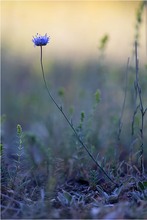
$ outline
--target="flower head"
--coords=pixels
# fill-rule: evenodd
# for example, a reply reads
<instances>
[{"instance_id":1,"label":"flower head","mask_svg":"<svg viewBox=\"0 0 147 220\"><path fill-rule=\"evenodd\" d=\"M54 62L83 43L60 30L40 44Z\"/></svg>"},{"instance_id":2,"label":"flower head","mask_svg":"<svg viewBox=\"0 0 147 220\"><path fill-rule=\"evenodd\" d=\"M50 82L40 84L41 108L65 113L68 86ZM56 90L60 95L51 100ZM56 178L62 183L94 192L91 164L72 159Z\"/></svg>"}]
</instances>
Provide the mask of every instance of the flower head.
<instances>
[{"instance_id":1,"label":"flower head","mask_svg":"<svg viewBox=\"0 0 147 220\"><path fill-rule=\"evenodd\" d=\"M49 42L49 38L46 33L44 36L42 36L37 33L35 37L33 36L32 42L33 42L35 46L44 46L48 44Z\"/></svg>"}]
</instances>

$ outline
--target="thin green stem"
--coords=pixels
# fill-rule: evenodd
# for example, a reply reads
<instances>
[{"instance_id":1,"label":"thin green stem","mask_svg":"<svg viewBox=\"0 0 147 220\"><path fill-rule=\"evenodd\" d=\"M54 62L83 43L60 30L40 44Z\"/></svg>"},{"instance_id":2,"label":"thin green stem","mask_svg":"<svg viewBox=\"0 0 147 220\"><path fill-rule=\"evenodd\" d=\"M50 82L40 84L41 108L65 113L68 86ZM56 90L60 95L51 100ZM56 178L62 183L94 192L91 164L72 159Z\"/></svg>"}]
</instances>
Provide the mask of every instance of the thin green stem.
<instances>
[{"instance_id":1,"label":"thin green stem","mask_svg":"<svg viewBox=\"0 0 147 220\"><path fill-rule=\"evenodd\" d=\"M141 115L141 126L140 130L141 144L140 148L141 153L140 157L141 163L141 168L140 166L142 176L144 172L144 117L146 110L144 110L144 108L142 98L142 92L139 81L139 60L138 60L137 41L135 41L135 59L136 69L135 67L136 71L136 83L135 81L136 87L136 93L138 94L139 100L139 104Z\"/></svg>"},{"instance_id":2,"label":"thin green stem","mask_svg":"<svg viewBox=\"0 0 147 220\"><path fill-rule=\"evenodd\" d=\"M70 121L66 115L63 111L62 107L59 106L53 97L50 92L46 81L45 76L43 65L42 47L43 46L40 46L41 50L40 63L41 61L41 68L43 76L43 78L45 85L46 88L49 96L59 110L62 114L69 125L73 131L76 137L79 142L84 148L88 154L98 167L105 175L112 183L118 186L118 184L114 182L111 178L106 172L100 165L89 151L87 147L83 142L79 136L76 130L73 125Z\"/></svg>"}]
</instances>

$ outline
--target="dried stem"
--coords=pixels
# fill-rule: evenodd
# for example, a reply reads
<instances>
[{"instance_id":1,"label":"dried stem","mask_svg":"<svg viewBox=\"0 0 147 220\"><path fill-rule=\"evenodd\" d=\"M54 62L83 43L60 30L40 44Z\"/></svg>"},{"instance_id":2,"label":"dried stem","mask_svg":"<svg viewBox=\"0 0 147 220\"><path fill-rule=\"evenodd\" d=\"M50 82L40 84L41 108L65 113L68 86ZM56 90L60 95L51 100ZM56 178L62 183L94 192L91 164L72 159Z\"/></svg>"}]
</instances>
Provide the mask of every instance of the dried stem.
<instances>
[{"instance_id":1,"label":"dried stem","mask_svg":"<svg viewBox=\"0 0 147 220\"><path fill-rule=\"evenodd\" d=\"M41 66L43 77L43 78L45 85L46 88L49 96L53 102L62 114L65 119L73 131L76 137L79 142L84 148L88 154L95 163L97 166L105 175L112 183L118 186L118 184L114 182L111 178L106 172L100 165L89 151L87 147L83 142L79 136L77 132L72 123L71 121L70 123L70 121L64 112L62 108L62 107L59 106L52 95L51 94L48 87L45 77L43 65L42 49L42 46L40 46L41 50L41 54L40 58Z\"/></svg>"},{"instance_id":2,"label":"dried stem","mask_svg":"<svg viewBox=\"0 0 147 220\"><path fill-rule=\"evenodd\" d=\"M141 142L140 149L140 171L142 176L144 172L144 116L147 110L147 109L144 109L143 105L142 96L142 92L139 81L139 63L138 56L137 45L137 41L135 41L135 80L134 84L135 92L135 107L132 122L132 137L134 134L134 129L135 117L139 109L141 114L141 118L140 135ZM139 103L137 106L137 99L139 99Z\"/></svg>"}]
</instances>

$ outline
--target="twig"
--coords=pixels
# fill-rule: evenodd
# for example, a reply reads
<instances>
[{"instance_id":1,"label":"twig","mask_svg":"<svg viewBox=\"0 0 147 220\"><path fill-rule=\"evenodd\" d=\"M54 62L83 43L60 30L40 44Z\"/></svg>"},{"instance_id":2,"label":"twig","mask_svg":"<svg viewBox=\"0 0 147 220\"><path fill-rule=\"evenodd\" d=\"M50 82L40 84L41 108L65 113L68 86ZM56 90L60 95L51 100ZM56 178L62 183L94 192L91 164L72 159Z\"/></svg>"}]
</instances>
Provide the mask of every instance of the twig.
<instances>
[{"instance_id":1,"label":"twig","mask_svg":"<svg viewBox=\"0 0 147 220\"><path fill-rule=\"evenodd\" d=\"M6 198L19 204L20 205L23 203L19 201L18 201L15 199L9 196L2 193L1 196Z\"/></svg>"},{"instance_id":2,"label":"twig","mask_svg":"<svg viewBox=\"0 0 147 220\"><path fill-rule=\"evenodd\" d=\"M139 63L138 56L137 45L137 41L135 41L135 72L136 76L135 83L136 101L137 104L137 95L139 99L139 105L137 106L135 112L134 110L133 121L132 134L134 134L134 122L135 116L139 108L141 115L141 119L140 136L141 140L140 151L140 171L143 176L144 170L144 116L147 110L145 109L144 109L143 105L142 96L142 92L139 82Z\"/></svg>"},{"instance_id":3,"label":"twig","mask_svg":"<svg viewBox=\"0 0 147 220\"><path fill-rule=\"evenodd\" d=\"M132 117L131 130L131 135L134 136L134 129L135 117L137 113L140 106L141 105L137 105L134 110L133 117Z\"/></svg>"},{"instance_id":4,"label":"twig","mask_svg":"<svg viewBox=\"0 0 147 220\"><path fill-rule=\"evenodd\" d=\"M40 59L42 74L43 74L43 78L45 85L46 88L49 96L53 102L59 110L64 117L67 122L73 131L76 137L79 142L84 148L88 154L98 167L105 175L113 184L118 185L118 184L114 182L111 178L106 172L95 159L91 153L89 151L87 147L83 142L79 136L76 130L73 125L68 118L64 112L62 108L62 107L59 106L51 94L48 87L45 77L43 65L42 50L42 46L40 46L41 50L41 54Z\"/></svg>"},{"instance_id":5,"label":"twig","mask_svg":"<svg viewBox=\"0 0 147 220\"><path fill-rule=\"evenodd\" d=\"M6 208L2 211L4 214L5 211L9 209L9 210L20 211L20 209L11 207L6 207L8 206L1 205L2 208Z\"/></svg>"}]
</instances>

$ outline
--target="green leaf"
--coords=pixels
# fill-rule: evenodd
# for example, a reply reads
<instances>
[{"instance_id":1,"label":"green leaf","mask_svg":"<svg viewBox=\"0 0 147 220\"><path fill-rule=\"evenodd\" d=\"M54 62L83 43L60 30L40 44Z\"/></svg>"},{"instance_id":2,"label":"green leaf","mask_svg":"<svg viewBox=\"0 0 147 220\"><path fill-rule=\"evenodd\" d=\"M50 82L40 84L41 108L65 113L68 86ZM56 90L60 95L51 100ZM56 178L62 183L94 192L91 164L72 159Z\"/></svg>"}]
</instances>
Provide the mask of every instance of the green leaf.
<instances>
[{"instance_id":1,"label":"green leaf","mask_svg":"<svg viewBox=\"0 0 147 220\"><path fill-rule=\"evenodd\" d=\"M110 198L109 197L109 195L103 190L101 186L97 185L96 187L98 191L101 195L102 196L106 199Z\"/></svg>"},{"instance_id":2,"label":"green leaf","mask_svg":"<svg viewBox=\"0 0 147 220\"><path fill-rule=\"evenodd\" d=\"M67 199L68 203L70 203L72 199L72 195L66 191L64 190L62 190L63 192L64 197Z\"/></svg>"},{"instance_id":3,"label":"green leaf","mask_svg":"<svg viewBox=\"0 0 147 220\"><path fill-rule=\"evenodd\" d=\"M147 181L144 181L143 184L145 188L146 190L147 188Z\"/></svg>"},{"instance_id":4,"label":"green leaf","mask_svg":"<svg viewBox=\"0 0 147 220\"><path fill-rule=\"evenodd\" d=\"M138 181L140 182L138 182L138 186L143 192L145 189L143 182Z\"/></svg>"}]
</instances>

